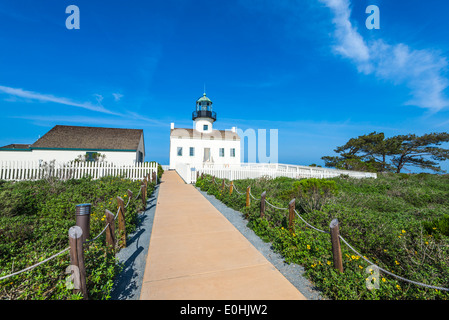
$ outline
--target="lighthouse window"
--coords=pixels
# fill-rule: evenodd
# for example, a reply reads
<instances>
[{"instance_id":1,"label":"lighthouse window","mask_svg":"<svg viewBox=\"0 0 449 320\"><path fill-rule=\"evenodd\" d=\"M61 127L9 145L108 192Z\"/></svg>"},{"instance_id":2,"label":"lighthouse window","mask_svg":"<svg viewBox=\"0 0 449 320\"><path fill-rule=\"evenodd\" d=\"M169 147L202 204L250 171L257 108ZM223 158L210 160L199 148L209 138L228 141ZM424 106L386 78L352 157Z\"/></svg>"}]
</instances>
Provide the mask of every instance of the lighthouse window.
<instances>
[{"instance_id":1,"label":"lighthouse window","mask_svg":"<svg viewBox=\"0 0 449 320\"><path fill-rule=\"evenodd\" d=\"M182 147L177 147L177 154L178 156L182 156Z\"/></svg>"},{"instance_id":2,"label":"lighthouse window","mask_svg":"<svg viewBox=\"0 0 449 320\"><path fill-rule=\"evenodd\" d=\"M189 152L190 156L194 156L195 150L195 148L194 147L190 147Z\"/></svg>"},{"instance_id":3,"label":"lighthouse window","mask_svg":"<svg viewBox=\"0 0 449 320\"><path fill-rule=\"evenodd\" d=\"M235 157L235 148L231 148L230 151L230 155L231 157Z\"/></svg>"},{"instance_id":4,"label":"lighthouse window","mask_svg":"<svg viewBox=\"0 0 449 320\"><path fill-rule=\"evenodd\" d=\"M203 130L206 131L208 130L208 125L203 125Z\"/></svg>"},{"instance_id":5,"label":"lighthouse window","mask_svg":"<svg viewBox=\"0 0 449 320\"><path fill-rule=\"evenodd\" d=\"M225 153L224 148L219 148L219 155L220 157L224 157Z\"/></svg>"}]
</instances>

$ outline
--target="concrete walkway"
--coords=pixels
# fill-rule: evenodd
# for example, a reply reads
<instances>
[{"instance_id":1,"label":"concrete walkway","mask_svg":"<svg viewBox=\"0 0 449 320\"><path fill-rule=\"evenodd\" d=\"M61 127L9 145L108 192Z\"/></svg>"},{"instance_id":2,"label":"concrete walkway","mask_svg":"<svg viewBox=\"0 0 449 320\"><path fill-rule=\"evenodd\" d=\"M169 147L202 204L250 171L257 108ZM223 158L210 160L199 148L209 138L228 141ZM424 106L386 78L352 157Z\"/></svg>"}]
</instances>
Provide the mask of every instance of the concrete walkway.
<instances>
[{"instance_id":1,"label":"concrete walkway","mask_svg":"<svg viewBox=\"0 0 449 320\"><path fill-rule=\"evenodd\" d=\"M243 299L247 300L306 299L303 295L194 187L186 184L175 171L165 171L160 187L140 297L141 300L177 300L181 299L194 300L234 300Z\"/></svg>"}]
</instances>

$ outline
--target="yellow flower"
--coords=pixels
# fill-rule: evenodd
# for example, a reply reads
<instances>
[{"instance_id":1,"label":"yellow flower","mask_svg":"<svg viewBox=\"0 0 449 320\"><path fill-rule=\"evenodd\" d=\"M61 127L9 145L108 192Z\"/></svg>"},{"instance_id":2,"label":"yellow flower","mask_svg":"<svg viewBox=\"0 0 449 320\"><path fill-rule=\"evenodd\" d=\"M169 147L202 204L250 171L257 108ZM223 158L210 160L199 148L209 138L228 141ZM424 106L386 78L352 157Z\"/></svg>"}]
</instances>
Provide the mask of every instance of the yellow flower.
<instances>
[{"instance_id":1,"label":"yellow flower","mask_svg":"<svg viewBox=\"0 0 449 320\"><path fill-rule=\"evenodd\" d=\"M307 249L310 250L311 246L310 248L310 245L307 245Z\"/></svg>"},{"instance_id":2,"label":"yellow flower","mask_svg":"<svg viewBox=\"0 0 449 320\"><path fill-rule=\"evenodd\" d=\"M400 231L403 233L406 233L406 231L404 230Z\"/></svg>"},{"instance_id":3,"label":"yellow flower","mask_svg":"<svg viewBox=\"0 0 449 320\"><path fill-rule=\"evenodd\" d=\"M352 260L353 259L357 259L356 258L354 255L351 255Z\"/></svg>"},{"instance_id":4,"label":"yellow flower","mask_svg":"<svg viewBox=\"0 0 449 320\"><path fill-rule=\"evenodd\" d=\"M382 278L382 282L386 282L386 279L384 278Z\"/></svg>"},{"instance_id":5,"label":"yellow flower","mask_svg":"<svg viewBox=\"0 0 449 320\"><path fill-rule=\"evenodd\" d=\"M328 263L326 264L331 265L331 262L329 261L326 262Z\"/></svg>"},{"instance_id":6,"label":"yellow flower","mask_svg":"<svg viewBox=\"0 0 449 320\"><path fill-rule=\"evenodd\" d=\"M384 249L384 252L387 252L387 249Z\"/></svg>"},{"instance_id":7,"label":"yellow flower","mask_svg":"<svg viewBox=\"0 0 449 320\"><path fill-rule=\"evenodd\" d=\"M362 269L363 269L363 267L359 265L359 268Z\"/></svg>"},{"instance_id":8,"label":"yellow flower","mask_svg":"<svg viewBox=\"0 0 449 320\"><path fill-rule=\"evenodd\" d=\"M396 260L395 259L395 264L398 265L400 265L400 263Z\"/></svg>"},{"instance_id":9,"label":"yellow flower","mask_svg":"<svg viewBox=\"0 0 449 320\"><path fill-rule=\"evenodd\" d=\"M425 244L428 245L429 243L430 242L426 241Z\"/></svg>"},{"instance_id":10,"label":"yellow flower","mask_svg":"<svg viewBox=\"0 0 449 320\"><path fill-rule=\"evenodd\" d=\"M396 288L399 290L402 288L398 285L396 285Z\"/></svg>"},{"instance_id":11,"label":"yellow flower","mask_svg":"<svg viewBox=\"0 0 449 320\"><path fill-rule=\"evenodd\" d=\"M294 234L296 233L291 234L293 235L293 237L297 236Z\"/></svg>"},{"instance_id":12,"label":"yellow flower","mask_svg":"<svg viewBox=\"0 0 449 320\"><path fill-rule=\"evenodd\" d=\"M311 266L313 269L316 265L317 264L312 264Z\"/></svg>"}]
</instances>

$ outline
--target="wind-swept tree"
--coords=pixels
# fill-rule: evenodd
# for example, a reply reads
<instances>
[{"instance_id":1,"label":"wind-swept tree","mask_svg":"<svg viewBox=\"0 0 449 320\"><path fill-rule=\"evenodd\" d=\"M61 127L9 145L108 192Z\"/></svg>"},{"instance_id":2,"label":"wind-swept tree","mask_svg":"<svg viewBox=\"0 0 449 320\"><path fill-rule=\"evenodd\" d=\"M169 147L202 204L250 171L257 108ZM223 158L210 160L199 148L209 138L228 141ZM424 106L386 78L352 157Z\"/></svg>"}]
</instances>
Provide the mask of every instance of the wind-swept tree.
<instances>
[{"instance_id":1,"label":"wind-swept tree","mask_svg":"<svg viewBox=\"0 0 449 320\"><path fill-rule=\"evenodd\" d=\"M435 133L425 134L421 136L417 136L413 134L401 135L391 138L396 141L396 147L395 154L391 162L395 166L397 174L406 166L414 166L423 169L429 169L437 172L441 172L443 171L439 165L438 161L443 161L449 159L449 149L438 147L445 142L449 142L449 134L444 132L442 133Z\"/></svg>"},{"instance_id":2,"label":"wind-swept tree","mask_svg":"<svg viewBox=\"0 0 449 320\"><path fill-rule=\"evenodd\" d=\"M449 142L449 133L434 133L417 136L413 134L395 136L386 139L383 133L373 132L367 135L363 135L356 138L352 138L344 145L336 148L334 151L340 155L336 156L325 156L321 158L325 161L326 167L334 167L340 169L363 171L375 171L379 172L390 171L400 172L406 166L414 166L439 172L442 171L437 161L443 161L449 159L449 150L439 147L443 142Z\"/></svg>"}]
</instances>

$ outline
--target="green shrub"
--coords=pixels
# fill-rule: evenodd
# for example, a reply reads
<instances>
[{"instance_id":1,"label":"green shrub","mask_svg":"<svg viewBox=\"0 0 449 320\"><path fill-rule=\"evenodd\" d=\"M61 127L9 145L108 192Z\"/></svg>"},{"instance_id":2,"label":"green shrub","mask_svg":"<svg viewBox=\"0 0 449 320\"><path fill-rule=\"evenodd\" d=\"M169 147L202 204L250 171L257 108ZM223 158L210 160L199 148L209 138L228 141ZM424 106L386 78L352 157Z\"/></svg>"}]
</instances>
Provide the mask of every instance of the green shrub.
<instances>
[{"instance_id":1,"label":"green shrub","mask_svg":"<svg viewBox=\"0 0 449 320\"><path fill-rule=\"evenodd\" d=\"M130 189L136 197L141 185L141 181L133 181L119 177L106 177L96 180L86 178L66 181L46 180L31 182L10 182L0 181L0 277L25 268L53 255L68 246L68 229L75 224L75 206L81 203L92 203L90 223L90 234L92 238L101 232L105 225L105 209L109 210L115 215L117 211L117 196L122 197L126 204L128 200L127 190ZM66 288L66 277L65 270L70 264L69 256L67 252L31 270L10 278L0 281L0 299L81 299L80 295L75 295ZM87 272L87 286L91 299L109 299L114 277L120 268L114 256L107 252L105 245L105 234L85 247L85 260ZM125 219L128 234L136 229L138 211L144 209L140 199L132 199L126 209ZM154 191L154 184L149 183L148 188L148 196Z\"/></svg>"}]
</instances>

